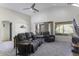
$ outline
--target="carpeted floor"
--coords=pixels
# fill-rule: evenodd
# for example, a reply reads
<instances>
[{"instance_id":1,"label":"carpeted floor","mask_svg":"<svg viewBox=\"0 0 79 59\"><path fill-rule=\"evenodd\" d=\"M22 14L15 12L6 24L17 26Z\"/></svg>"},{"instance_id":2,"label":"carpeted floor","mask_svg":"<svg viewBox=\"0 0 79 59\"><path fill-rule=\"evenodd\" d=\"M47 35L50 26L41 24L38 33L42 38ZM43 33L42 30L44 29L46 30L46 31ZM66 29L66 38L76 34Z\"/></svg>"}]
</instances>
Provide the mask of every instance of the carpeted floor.
<instances>
[{"instance_id":1,"label":"carpeted floor","mask_svg":"<svg viewBox=\"0 0 79 59\"><path fill-rule=\"evenodd\" d=\"M62 41L63 42L59 41L54 41L56 42L46 43L42 44L34 54L31 54L31 56L72 56L71 48L72 50L71 46L71 43L70 42L66 42Z\"/></svg>"},{"instance_id":2,"label":"carpeted floor","mask_svg":"<svg viewBox=\"0 0 79 59\"><path fill-rule=\"evenodd\" d=\"M16 55L15 52L17 50L14 49L14 45L13 41L7 41L3 42L0 42L0 56L12 56Z\"/></svg>"},{"instance_id":3,"label":"carpeted floor","mask_svg":"<svg viewBox=\"0 0 79 59\"><path fill-rule=\"evenodd\" d=\"M30 55L31 56L72 56L73 55L71 51L72 47L71 49L71 43L70 42L60 41L56 41L54 42L48 43L44 43L38 48L36 52ZM1 52L0 50L0 55L3 56L15 56L16 55L15 51L17 50L13 49L12 50L5 52Z\"/></svg>"}]
</instances>

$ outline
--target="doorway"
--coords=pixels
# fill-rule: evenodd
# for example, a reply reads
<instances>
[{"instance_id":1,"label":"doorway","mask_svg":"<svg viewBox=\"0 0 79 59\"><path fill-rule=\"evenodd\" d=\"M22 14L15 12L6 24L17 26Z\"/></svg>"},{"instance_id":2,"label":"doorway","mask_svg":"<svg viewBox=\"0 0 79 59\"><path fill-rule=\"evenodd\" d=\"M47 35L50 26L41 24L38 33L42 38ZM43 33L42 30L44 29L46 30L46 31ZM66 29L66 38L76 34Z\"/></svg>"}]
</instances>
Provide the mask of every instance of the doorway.
<instances>
[{"instance_id":1,"label":"doorway","mask_svg":"<svg viewBox=\"0 0 79 59\"><path fill-rule=\"evenodd\" d=\"M12 41L12 22L6 21L2 21L3 29L3 40L6 41Z\"/></svg>"}]
</instances>

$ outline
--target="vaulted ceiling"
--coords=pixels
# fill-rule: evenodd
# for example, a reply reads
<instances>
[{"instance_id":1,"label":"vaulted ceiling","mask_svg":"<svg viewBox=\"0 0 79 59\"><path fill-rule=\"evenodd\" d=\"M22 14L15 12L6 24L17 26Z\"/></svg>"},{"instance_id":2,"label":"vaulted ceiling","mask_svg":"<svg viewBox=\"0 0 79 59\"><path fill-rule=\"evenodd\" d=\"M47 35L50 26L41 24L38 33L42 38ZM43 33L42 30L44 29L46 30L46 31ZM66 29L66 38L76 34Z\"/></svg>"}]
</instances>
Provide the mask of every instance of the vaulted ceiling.
<instances>
[{"instance_id":1,"label":"vaulted ceiling","mask_svg":"<svg viewBox=\"0 0 79 59\"><path fill-rule=\"evenodd\" d=\"M24 14L30 15L30 16L34 14L32 10L23 10L23 8L28 8L34 3L1 3L0 6L3 7L10 9L15 11L20 12ZM70 4L64 3L36 3L35 8L36 8L40 11L39 12L43 11L47 9L49 9L54 6L70 6Z\"/></svg>"}]
</instances>

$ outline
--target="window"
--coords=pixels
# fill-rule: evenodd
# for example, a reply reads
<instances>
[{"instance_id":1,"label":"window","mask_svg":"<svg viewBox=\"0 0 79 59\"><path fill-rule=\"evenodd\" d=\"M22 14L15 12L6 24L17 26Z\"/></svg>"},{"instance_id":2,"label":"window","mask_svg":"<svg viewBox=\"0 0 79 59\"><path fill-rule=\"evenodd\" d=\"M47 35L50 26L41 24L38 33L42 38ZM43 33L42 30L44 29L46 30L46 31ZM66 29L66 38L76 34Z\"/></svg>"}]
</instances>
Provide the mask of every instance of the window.
<instances>
[{"instance_id":1,"label":"window","mask_svg":"<svg viewBox=\"0 0 79 59\"><path fill-rule=\"evenodd\" d=\"M55 23L56 27L55 31L57 32L55 33L61 35L59 34L63 35L66 35L73 34L73 26L72 21L67 21L69 22L57 22Z\"/></svg>"}]
</instances>

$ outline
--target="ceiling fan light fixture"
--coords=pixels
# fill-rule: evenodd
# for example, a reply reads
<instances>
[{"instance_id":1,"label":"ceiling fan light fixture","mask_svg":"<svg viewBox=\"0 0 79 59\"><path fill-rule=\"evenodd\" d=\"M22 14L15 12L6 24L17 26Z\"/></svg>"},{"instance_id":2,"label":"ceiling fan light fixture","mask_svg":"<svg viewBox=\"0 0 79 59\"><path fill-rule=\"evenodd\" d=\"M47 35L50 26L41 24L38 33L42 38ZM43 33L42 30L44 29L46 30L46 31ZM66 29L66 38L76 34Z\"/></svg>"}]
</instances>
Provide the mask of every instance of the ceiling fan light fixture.
<instances>
[{"instance_id":1,"label":"ceiling fan light fixture","mask_svg":"<svg viewBox=\"0 0 79 59\"><path fill-rule=\"evenodd\" d=\"M33 13L38 13L35 11L33 11Z\"/></svg>"},{"instance_id":2,"label":"ceiling fan light fixture","mask_svg":"<svg viewBox=\"0 0 79 59\"><path fill-rule=\"evenodd\" d=\"M32 11L33 11L31 7L29 10Z\"/></svg>"},{"instance_id":3,"label":"ceiling fan light fixture","mask_svg":"<svg viewBox=\"0 0 79 59\"><path fill-rule=\"evenodd\" d=\"M34 9L33 11L31 7L30 12L36 13L36 11Z\"/></svg>"}]
</instances>

